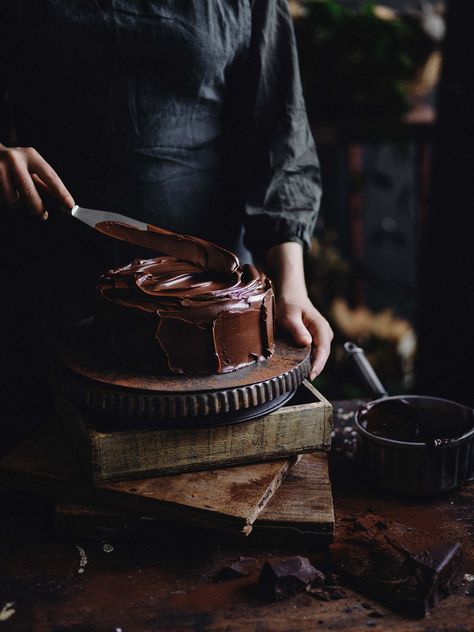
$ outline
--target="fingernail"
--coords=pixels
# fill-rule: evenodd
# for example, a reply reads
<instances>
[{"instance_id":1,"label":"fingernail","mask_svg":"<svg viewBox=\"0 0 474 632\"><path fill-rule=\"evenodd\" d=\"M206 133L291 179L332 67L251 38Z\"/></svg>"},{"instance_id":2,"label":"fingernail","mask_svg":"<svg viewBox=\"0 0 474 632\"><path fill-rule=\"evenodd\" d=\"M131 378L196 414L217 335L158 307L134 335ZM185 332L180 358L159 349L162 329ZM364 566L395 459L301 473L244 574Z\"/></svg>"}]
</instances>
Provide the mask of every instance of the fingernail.
<instances>
[{"instance_id":1,"label":"fingernail","mask_svg":"<svg viewBox=\"0 0 474 632\"><path fill-rule=\"evenodd\" d=\"M49 216L47 211L44 211L44 212L41 218L43 220L41 221L46 221L48 219L48 215Z\"/></svg>"}]
</instances>

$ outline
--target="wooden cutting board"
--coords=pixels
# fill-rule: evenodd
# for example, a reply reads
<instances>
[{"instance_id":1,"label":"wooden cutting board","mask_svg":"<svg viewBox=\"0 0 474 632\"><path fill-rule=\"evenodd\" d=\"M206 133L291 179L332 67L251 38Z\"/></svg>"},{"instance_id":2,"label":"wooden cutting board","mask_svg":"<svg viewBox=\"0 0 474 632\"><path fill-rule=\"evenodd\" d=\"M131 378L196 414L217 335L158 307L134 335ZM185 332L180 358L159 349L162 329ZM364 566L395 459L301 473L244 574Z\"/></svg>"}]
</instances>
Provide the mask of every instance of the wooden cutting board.
<instances>
[{"instance_id":1,"label":"wooden cutting board","mask_svg":"<svg viewBox=\"0 0 474 632\"><path fill-rule=\"evenodd\" d=\"M141 513L161 519L186 521L190 524L232 533L249 534L256 519L283 481L295 459L285 459L256 464L135 480L92 485L82 478L80 464L68 448L69 444L55 425L50 423L40 429L0 461L0 486L41 493L94 505L113 507L128 512Z\"/></svg>"},{"instance_id":2,"label":"wooden cutting board","mask_svg":"<svg viewBox=\"0 0 474 632\"><path fill-rule=\"evenodd\" d=\"M321 539L330 538L334 530L334 518L332 494L328 472L327 456L323 453L305 454L292 468L290 472L253 524L253 528L250 539L277 546L321 542ZM55 522L58 530L65 535L103 540L104 539L155 539L171 528L176 533L176 526L153 516L120 511L104 507L82 504L75 502L59 502L55 509ZM184 528L183 538L188 538L193 535L198 538L205 537L204 533L195 531L191 533Z\"/></svg>"}]
</instances>

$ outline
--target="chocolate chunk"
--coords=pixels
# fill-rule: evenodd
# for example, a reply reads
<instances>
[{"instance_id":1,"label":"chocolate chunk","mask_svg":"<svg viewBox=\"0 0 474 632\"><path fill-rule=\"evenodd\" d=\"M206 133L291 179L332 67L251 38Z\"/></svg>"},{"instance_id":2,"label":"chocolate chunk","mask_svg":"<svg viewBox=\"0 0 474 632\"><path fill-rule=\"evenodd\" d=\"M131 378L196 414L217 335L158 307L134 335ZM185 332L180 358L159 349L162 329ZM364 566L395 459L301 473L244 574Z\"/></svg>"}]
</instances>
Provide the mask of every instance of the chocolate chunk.
<instances>
[{"instance_id":1,"label":"chocolate chunk","mask_svg":"<svg viewBox=\"0 0 474 632\"><path fill-rule=\"evenodd\" d=\"M320 600L326 601L343 599L347 596L345 592L341 589L337 587L331 587L326 586L319 588L308 588L308 593L313 597Z\"/></svg>"},{"instance_id":2,"label":"chocolate chunk","mask_svg":"<svg viewBox=\"0 0 474 632\"><path fill-rule=\"evenodd\" d=\"M247 577L255 571L257 567L257 560L253 558L240 557L230 565L222 567L216 574L216 580L221 581L245 577Z\"/></svg>"},{"instance_id":3,"label":"chocolate chunk","mask_svg":"<svg viewBox=\"0 0 474 632\"><path fill-rule=\"evenodd\" d=\"M312 566L307 558L298 556L276 561L266 561L261 571L257 585L260 596L264 599L269 601L284 600L300 592L305 592L309 584L314 581L322 581L321 578L322 573Z\"/></svg>"},{"instance_id":4,"label":"chocolate chunk","mask_svg":"<svg viewBox=\"0 0 474 632\"><path fill-rule=\"evenodd\" d=\"M343 521L338 529L335 542L331 546L331 555L334 562L342 572L353 579L360 591L387 604L393 608L417 616L424 616L430 610L435 607L440 599L449 595L451 587L458 581L462 558L461 545L457 543L434 545L434 538L432 534L385 519L373 514L367 514L359 517L352 517Z\"/></svg>"},{"instance_id":5,"label":"chocolate chunk","mask_svg":"<svg viewBox=\"0 0 474 632\"><path fill-rule=\"evenodd\" d=\"M323 601L329 601L331 600L331 596L328 591L323 589L324 588L315 588L313 589L309 589L308 592L313 598Z\"/></svg>"},{"instance_id":6,"label":"chocolate chunk","mask_svg":"<svg viewBox=\"0 0 474 632\"><path fill-rule=\"evenodd\" d=\"M465 594L470 596L474 596L474 582L470 584L470 585L467 589L465 593Z\"/></svg>"}]
</instances>

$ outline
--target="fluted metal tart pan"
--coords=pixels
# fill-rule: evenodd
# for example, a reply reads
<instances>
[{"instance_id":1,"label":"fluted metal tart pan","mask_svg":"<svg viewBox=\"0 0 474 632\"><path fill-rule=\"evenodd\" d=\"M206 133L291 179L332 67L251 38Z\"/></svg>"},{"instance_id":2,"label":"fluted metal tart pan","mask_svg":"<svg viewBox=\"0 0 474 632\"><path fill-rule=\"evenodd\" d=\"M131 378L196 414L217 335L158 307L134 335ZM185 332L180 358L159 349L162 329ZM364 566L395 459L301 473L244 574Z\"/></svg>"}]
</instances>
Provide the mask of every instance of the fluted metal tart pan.
<instances>
[{"instance_id":1,"label":"fluted metal tart pan","mask_svg":"<svg viewBox=\"0 0 474 632\"><path fill-rule=\"evenodd\" d=\"M274 355L267 360L230 373L199 376L169 375L158 375L136 372L122 366L116 358L95 339L91 322L75 327L64 342L52 369L52 380L56 393L81 409L94 415L94 421L103 425L118 424L148 424L170 426L214 425L237 422L267 414L285 403L310 372L310 348L300 348L285 340L277 339Z\"/></svg>"}]
</instances>

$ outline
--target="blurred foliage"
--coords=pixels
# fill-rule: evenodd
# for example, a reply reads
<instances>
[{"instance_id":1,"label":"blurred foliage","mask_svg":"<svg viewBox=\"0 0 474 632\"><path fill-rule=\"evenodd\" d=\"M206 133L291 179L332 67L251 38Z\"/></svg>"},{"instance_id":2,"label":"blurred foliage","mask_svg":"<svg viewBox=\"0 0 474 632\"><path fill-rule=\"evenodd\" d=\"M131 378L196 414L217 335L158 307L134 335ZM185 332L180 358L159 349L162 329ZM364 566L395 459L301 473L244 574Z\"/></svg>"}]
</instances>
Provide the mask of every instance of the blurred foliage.
<instances>
[{"instance_id":1,"label":"blurred foliage","mask_svg":"<svg viewBox=\"0 0 474 632\"><path fill-rule=\"evenodd\" d=\"M368 396L358 383L356 377L346 366L343 344L349 340L363 347L372 365L389 392L395 394L409 391L412 385L414 355L416 342L414 331L410 323L397 317L388 309L381 312L373 312L366 307L351 304L350 297L356 272L341 254L336 233L331 230L325 230L313 243L305 261L306 279L309 295L312 301L329 321L334 332L334 339L330 358L322 374L316 379L315 384L325 396L331 399L363 398Z\"/></svg>"},{"instance_id":2,"label":"blurred foliage","mask_svg":"<svg viewBox=\"0 0 474 632\"><path fill-rule=\"evenodd\" d=\"M368 3L357 9L344 6L335 0L307 0L302 3L305 12L295 22L303 83L307 105L311 117L321 120L353 117L391 119L395 121L410 108L409 83L413 81L434 50L436 45L423 29L419 19L409 14L388 14L372 3Z\"/></svg>"}]
</instances>

